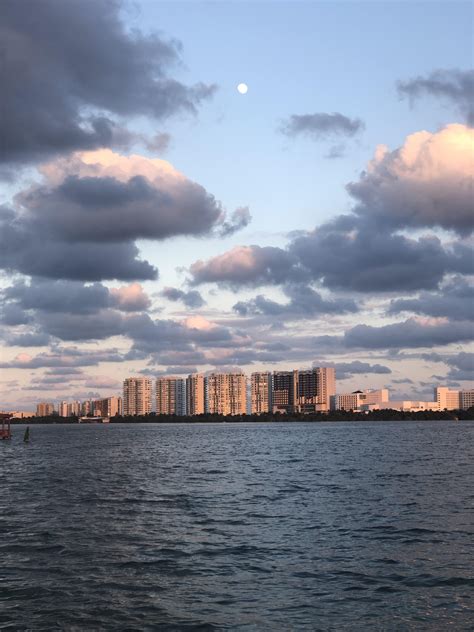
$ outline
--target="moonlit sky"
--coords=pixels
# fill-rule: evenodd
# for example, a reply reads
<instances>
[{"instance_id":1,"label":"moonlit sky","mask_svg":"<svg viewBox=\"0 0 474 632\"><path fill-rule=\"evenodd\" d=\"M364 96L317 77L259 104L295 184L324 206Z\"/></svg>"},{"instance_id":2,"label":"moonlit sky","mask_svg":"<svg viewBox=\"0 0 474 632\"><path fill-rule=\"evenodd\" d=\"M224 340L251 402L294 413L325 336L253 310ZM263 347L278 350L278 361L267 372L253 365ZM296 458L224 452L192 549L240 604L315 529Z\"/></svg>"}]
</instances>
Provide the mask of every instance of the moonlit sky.
<instances>
[{"instance_id":1,"label":"moonlit sky","mask_svg":"<svg viewBox=\"0 0 474 632\"><path fill-rule=\"evenodd\" d=\"M339 393L361 388L390 387L393 397L432 399L433 385L472 388L473 371L472 334L472 151L473 147L472 4L465 2L58 2L47 0L20 3L0 2L1 31L7 50L6 79L13 88L6 102L2 138L6 138L0 173L4 179L0 235L2 280L0 409L33 410L36 402L97 397L120 393L122 379L130 375L160 375L240 368L246 371L336 365ZM237 84L248 84L248 94L239 94Z\"/></svg>"}]
</instances>

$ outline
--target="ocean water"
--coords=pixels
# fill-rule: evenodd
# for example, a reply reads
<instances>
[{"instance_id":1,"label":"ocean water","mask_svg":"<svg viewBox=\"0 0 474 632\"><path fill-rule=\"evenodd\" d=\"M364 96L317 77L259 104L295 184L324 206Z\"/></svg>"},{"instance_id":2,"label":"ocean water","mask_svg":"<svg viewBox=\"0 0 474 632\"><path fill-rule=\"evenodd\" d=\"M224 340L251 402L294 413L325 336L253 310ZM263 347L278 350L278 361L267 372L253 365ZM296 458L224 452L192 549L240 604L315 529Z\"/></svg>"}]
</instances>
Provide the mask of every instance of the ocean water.
<instances>
[{"instance_id":1,"label":"ocean water","mask_svg":"<svg viewBox=\"0 0 474 632\"><path fill-rule=\"evenodd\" d=\"M23 427L13 426L14 440L0 442L0 630L397 630L461 631L474 629L474 422L443 422L436 422L285 424L31 426L31 443L22 443Z\"/></svg>"}]
</instances>

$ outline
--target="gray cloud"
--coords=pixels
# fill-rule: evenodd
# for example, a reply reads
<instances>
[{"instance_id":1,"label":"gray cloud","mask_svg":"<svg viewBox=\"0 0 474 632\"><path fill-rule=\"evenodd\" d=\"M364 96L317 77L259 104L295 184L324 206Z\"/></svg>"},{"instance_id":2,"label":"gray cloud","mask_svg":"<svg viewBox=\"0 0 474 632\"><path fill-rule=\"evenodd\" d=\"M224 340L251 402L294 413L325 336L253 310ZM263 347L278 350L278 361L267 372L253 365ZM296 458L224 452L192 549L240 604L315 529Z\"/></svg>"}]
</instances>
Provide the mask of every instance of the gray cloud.
<instances>
[{"instance_id":1,"label":"gray cloud","mask_svg":"<svg viewBox=\"0 0 474 632\"><path fill-rule=\"evenodd\" d=\"M283 291L290 299L289 303L284 304L268 299L261 295L247 301L240 301L233 306L234 311L243 316L250 315L263 315L274 316L283 315L298 318L308 318L325 314L341 314L358 312L358 308L354 300L345 298L325 299L319 293L309 286L304 284L293 284L284 286Z\"/></svg>"},{"instance_id":2,"label":"gray cloud","mask_svg":"<svg viewBox=\"0 0 474 632\"><path fill-rule=\"evenodd\" d=\"M406 298L394 300L391 302L388 313L393 314L406 311L436 317L446 317L452 320L464 320L466 321L474 319L474 287L464 279L457 277L444 285L439 292L421 292L417 298Z\"/></svg>"},{"instance_id":3,"label":"gray cloud","mask_svg":"<svg viewBox=\"0 0 474 632\"><path fill-rule=\"evenodd\" d=\"M253 287L266 284L271 285L295 281L305 280L307 273L300 267L298 259L285 250L277 247L263 247L256 245L236 247L224 254L205 261L200 260L191 265L190 271L192 276L191 283L195 284L210 283L215 282L236 289L243 286Z\"/></svg>"},{"instance_id":4,"label":"gray cloud","mask_svg":"<svg viewBox=\"0 0 474 632\"><path fill-rule=\"evenodd\" d=\"M410 80L397 82L397 86L398 94L402 97L407 97L413 102L423 97L428 96L437 98L454 105L458 112L462 114L470 125L474 125L474 70L468 70L464 71L457 69L438 69L426 76L419 76Z\"/></svg>"},{"instance_id":5,"label":"gray cloud","mask_svg":"<svg viewBox=\"0 0 474 632\"><path fill-rule=\"evenodd\" d=\"M75 347L55 347L52 351L40 353L35 356L31 356L28 354L19 354L14 360L5 362L0 362L0 368L32 369L43 368L94 366L104 362L123 362L124 356L116 349L105 349L98 351L81 350Z\"/></svg>"},{"instance_id":6,"label":"gray cloud","mask_svg":"<svg viewBox=\"0 0 474 632\"><path fill-rule=\"evenodd\" d=\"M344 345L348 348L355 348L359 347L368 349L387 348L406 348L427 347L472 341L474 337L472 322L450 322L434 324L424 324L414 319L409 319L403 322L378 327L366 325L358 325L346 331L343 338Z\"/></svg>"},{"instance_id":7,"label":"gray cloud","mask_svg":"<svg viewBox=\"0 0 474 632\"><path fill-rule=\"evenodd\" d=\"M160 294L169 300L174 302L181 301L189 308L198 308L203 306L205 302L200 293L196 290L184 291L177 288L171 287L165 287Z\"/></svg>"},{"instance_id":8,"label":"gray cloud","mask_svg":"<svg viewBox=\"0 0 474 632\"><path fill-rule=\"evenodd\" d=\"M327 113L319 113L299 115L291 115L289 119L283 123L280 131L287 136L305 135L319 141L336 136L352 137L356 134L364 129L365 125L361 119L353 119L336 112L331 114Z\"/></svg>"},{"instance_id":9,"label":"gray cloud","mask_svg":"<svg viewBox=\"0 0 474 632\"><path fill-rule=\"evenodd\" d=\"M447 377L452 380L470 381L474 381L474 353L470 352L461 352L456 355L447 358L446 363L451 367Z\"/></svg>"},{"instance_id":10,"label":"gray cloud","mask_svg":"<svg viewBox=\"0 0 474 632\"><path fill-rule=\"evenodd\" d=\"M229 220L224 221L220 228L219 233L220 237L227 237L232 235L242 229L246 227L251 221L251 216L248 207L242 207L236 209L230 216Z\"/></svg>"},{"instance_id":11,"label":"gray cloud","mask_svg":"<svg viewBox=\"0 0 474 632\"><path fill-rule=\"evenodd\" d=\"M379 364L374 364L358 361L351 361L353 362L341 363L335 363L336 373L336 378L340 380L350 379L353 375L366 374L391 374L392 372L389 367Z\"/></svg>"},{"instance_id":12,"label":"gray cloud","mask_svg":"<svg viewBox=\"0 0 474 632\"><path fill-rule=\"evenodd\" d=\"M9 87L2 96L3 107L0 128L4 161L23 162L40 158L47 154L107 146L114 142L114 136L121 131L114 117L147 115L159 119L180 112L195 113L198 105L213 94L215 87L201 83L188 87L169 76L170 70L180 62L180 45L174 41L167 41L155 34L148 35L127 31L120 19L121 2L98 0L88 4L86 11L80 3L42 0L41 4L30 4L26 13L22 4L11 0L0 2L1 39L7 52L2 63L3 85Z\"/></svg>"}]
</instances>

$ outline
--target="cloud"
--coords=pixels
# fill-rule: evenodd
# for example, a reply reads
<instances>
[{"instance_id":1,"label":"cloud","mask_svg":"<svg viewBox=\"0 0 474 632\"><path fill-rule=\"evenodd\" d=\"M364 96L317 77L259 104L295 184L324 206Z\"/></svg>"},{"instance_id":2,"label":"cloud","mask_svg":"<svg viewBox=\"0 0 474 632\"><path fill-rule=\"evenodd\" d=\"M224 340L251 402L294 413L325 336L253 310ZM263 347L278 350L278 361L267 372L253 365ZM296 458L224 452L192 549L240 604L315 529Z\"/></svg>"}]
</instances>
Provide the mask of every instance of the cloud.
<instances>
[{"instance_id":1,"label":"cloud","mask_svg":"<svg viewBox=\"0 0 474 632\"><path fill-rule=\"evenodd\" d=\"M283 315L296 318L309 318L325 314L337 314L354 313L358 311L358 307L353 299L340 298L330 299L323 298L320 293L309 286L304 284L293 284L284 286L283 290L286 296L290 298L289 302L284 304L268 299L261 295L247 301L239 301L232 308L242 316L251 315L257 315L274 316Z\"/></svg>"},{"instance_id":2,"label":"cloud","mask_svg":"<svg viewBox=\"0 0 474 632\"><path fill-rule=\"evenodd\" d=\"M160 294L169 300L174 302L181 301L189 308L198 308L204 305L205 302L200 293L196 290L191 290L186 292L177 288L171 287L165 287Z\"/></svg>"},{"instance_id":3,"label":"cloud","mask_svg":"<svg viewBox=\"0 0 474 632\"><path fill-rule=\"evenodd\" d=\"M447 377L453 380L467 381L474 382L474 353L470 352L461 352L456 355L449 357L444 361L451 367Z\"/></svg>"},{"instance_id":4,"label":"cloud","mask_svg":"<svg viewBox=\"0 0 474 632\"><path fill-rule=\"evenodd\" d=\"M214 94L215 86L201 83L188 87L173 78L169 72L181 62L179 42L165 39L155 33L145 35L135 30L126 30L120 16L122 2L98 0L89 4L86 12L80 3L47 0L29 6L27 17L22 5L12 0L4 0L0 5L1 38L8 53L3 60L3 85L9 87L2 96L2 115L0 126L4 161L25 163L52 154L112 145L126 133L117 121L123 117L146 116L161 119L180 112L195 113L200 103Z\"/></svg>"},{"instance_id":5,"label":"cloud","mask_svg":"<svg viewBox=\"0 0 474 632\"><path fill-rule=\"evenodd\" d=\"M421 292L417 298L405 298L392 300L387 313L394 314L402 312L411 312L436 317L447 317L454 321L461 320L469 321L474 319L474 287L460 276L447 282L438 292Z\"/></svg>"},{"instance_id":6,"label":"cloud","mask_svg":"<svg viewBox=\"0 0 474 632\"><path fill-rule=\"evenodd\" d=\"M336 373L336 378L340 380L350 379L353 375L366 374L391 374L392 372L389 367L379 364L374 364L358 361L351 361L353 362L341 363L335 363Z\"/></svg>"},{"instance_id":7,"label":"cloud","mask_svg":"<svg viewBox=\"0 0 474 632\"><path fill-rule=\"evenodd\" d=\"M415 228L449 228L464 237L473 230L472 211L472 149L474 131L462 125L450 125L437 133L419 132L408 137L402 147L392 152L385 148L379 148L374 159L358 181L348 185L348 190L357 201L352 213L338 216L310 231L300 231L291 238L286 248L240 246L206 261L197 261L190 268L193 284L212 282L233 288L266 285L282 285L292 282L319 282L328 288L364 292L394 292L436 289L447 273L469 274L473 272L472 251L466 241L442 241L436 234L406 235Z\"/></svg>"},{"instance_id":8,"label":"cloud","mask_svg":"<svg viewBox=\"0 0 474 632\"><path fill-rule=\"evenodd\" d=\"M199 284L213 282L236 289L242 286L272 285L286 282L290 280L303 280L305 275L299 266L297 259L283 249L276 247L263 247L256 245L251 246L238 246L223 254L204 261L200 260L191 265L190 271L192 275L191 284Z\"/></svg>"},{"instance_id":9,"label":"cloud","mask_svg":"<svg viewBox=\"0 0 474 632\"><path fill-rule=\"evenodd\" d=\"M462 114L469 125L474 125L474 70L468 70L464 71L457 69L438 69L426 76L421 76L405 81L398 81L397 86L398 94L402 97L407 97L413 102L425 96L437 98L454 105L458 112Z\"/></svg>"},{"instance_id":10,"label":"cloud","mask_svg":"<svg viewBox=\"0 0 474 632\"><path fill-rule=\"evenodd\" d=\"M408 136L403 146L393 151L382 145L378 147L374 158L358 181L347 184L347 191L358 201L354 211L359 215L390 229L413 227L439 227L465 235L474 231L473 212L472 148L474 144L474 130L460 124L452 124L435 133L422 131Z\"/></svg>"},{"instance_id":11,"label":"cloud","mask_svg":"<svg viewBox=\"0 0 474 632\"><path fill-rule=\"evenodd\" d=\"M364 129L365 125L361 119L352 119L340 113L335 112L331 114L327 113L319 113L299 115L291 115L289 119L284 122L280 130L284 134L291 137L299 135L304 135L319 141L337 136L352 137Z\"/></svg>"},{"instance_id":12,"label":"cloud","mask_svg":"<svg viewBox=\"0 0 474 632\"><path fill-rule=\"evenodd\" d=\"M472 323L463 321L454 323L449 321L435 322L425 322L411 318L403 322L381 326L358 325L346 331L343 338L344 345L348 348L363 348L367 349L390 348L401 348L432 347L472 341L474 337Z\"/></svg>"},{"instance_id":13,"label":"cloud","mask_svg":"<svg viewBox=\"0 0 474 632\"><path fill-rule=\"evenodd\" d=\"M251 216L248 207L242 207L237 209L233 212L228 220L223 222L220 228L219 233L221 237L227 237L232 235L236 232L244 228L249 224L251 220Z\"/></svg>"},{"instance_id":14,"label":"cloud","mask_svg":"<svg viewBox=\"0 0 474 632\"><path fill-rule=\"evenodd\" d=\"M76 367L97 365L103 362L123 362L124 356L116 348L108 349L103 349L99 351L82 350L75 347L56 347L54 350L37 354L35 357L27 353L20 353L11 361L4 361L0 362L0 368L32 369L43 368Z\"/></svg>"},{"instance_id":15,"label":"cloud","mask_svg":"<svg viewBox=\"0 0 474 632\"><path fill-rule=\"evenodd\" d=\"M127 286L123 286L119 288L113 288L109 290L109 294L112 299L112 305L121 310L129 312L146 310L150 307L151 303L150 299L139 283L134 283Z\"/></svg>"},{"instance_id":16,"label":"cloud","mask_svg":"<svg viewBox=\"0 0 474 632\"><path fill-rule=\"evenodd\" d=\"M158 271L146 261L139 260L135 239L161 240L178 235L192 235L197 236L217 234L226 223L226 215L217 201L204 188L188 179L166 161L135 155L125 157L106 149L101 151L80 153L48 163L41 168L45 181L15 196L15 211L4 207L0 211L0 266L8 270L51 278L90 280L114 279L125 280L157 279ZM232 215L230 225L237 231L239 219Z\"/></svg>"}]
</instances>

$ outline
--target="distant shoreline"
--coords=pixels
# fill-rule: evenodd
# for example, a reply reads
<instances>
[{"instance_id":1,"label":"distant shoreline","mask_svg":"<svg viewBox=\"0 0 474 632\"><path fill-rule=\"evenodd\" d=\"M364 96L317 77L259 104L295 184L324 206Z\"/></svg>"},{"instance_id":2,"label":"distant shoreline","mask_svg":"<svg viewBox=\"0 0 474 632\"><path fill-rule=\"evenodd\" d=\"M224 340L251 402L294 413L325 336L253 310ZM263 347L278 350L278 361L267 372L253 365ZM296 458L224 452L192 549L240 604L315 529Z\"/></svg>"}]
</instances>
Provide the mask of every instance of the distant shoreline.
<instances>
[{"instance_id":1,"label":"distant shoreline","mask_svg":"<svg viewBox=\"0 0 474 632\"><path fill-rule=\"evenodd\" d=\"M346 411L332 411L328 413L298 414L284 415L280 414L274 415L267 414L257 415L227 416L211 415L184 416L166 415L151 415L127 417L119 416L110 418L110 424L139 423L149 423L160 424L173 423L188 424L211 423L219 424L224 423L285 423L306 422L310 423L333 422L381 421L415 421L444 420L449 421L474 420L474 407L467 410L439 411L403 412L390 409L373 411L366 413L353 413ZM55 416L43 417L17 418L11 419L11 425L28 423L37 424L86 425L98 424L102 422L79 422L77 417L66 418Z\"/></svg>"}]
</instances>

